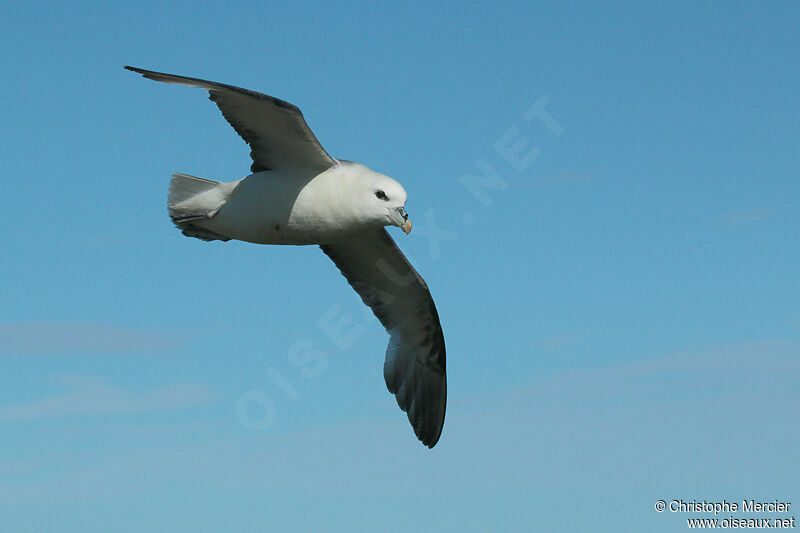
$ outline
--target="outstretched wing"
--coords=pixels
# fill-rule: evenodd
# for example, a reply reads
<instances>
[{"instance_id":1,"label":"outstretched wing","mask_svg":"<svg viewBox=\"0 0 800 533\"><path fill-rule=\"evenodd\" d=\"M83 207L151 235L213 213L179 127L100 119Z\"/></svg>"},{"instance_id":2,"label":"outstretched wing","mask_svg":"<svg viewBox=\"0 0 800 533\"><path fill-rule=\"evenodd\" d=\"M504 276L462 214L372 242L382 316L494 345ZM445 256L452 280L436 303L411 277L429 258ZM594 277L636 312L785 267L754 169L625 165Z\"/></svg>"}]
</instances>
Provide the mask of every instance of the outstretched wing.
<instances>
[{"instance_id":1,"label":"outstretched wing","mask_svg":"<svg viewBox=\"0 0 800 533\"><path fill-rule=\"evenodd\" d=\"M290 167L307 169L319 173L334 165L335 161L322 147L305 121L301 111L295 106L282 100L256 92L229 85L199 79L156 72L125 66L129 70L142 74L146 78L163 82L207 89L209 98L216 103L225 118L251 148L252 172Z\"/></svg>"},{"instance_id":2,"label":"outstretched wing","mask_svg":"<svg viewBox=\"0 0 800 533\"><path fill-rule=\"evenodd\" d=\"M446 403L445 345L438 314L426 283L410 264L385 230L381 229L346 242L321 246L322 250L331 258L352 286L390 334L384 369L384 375L388 389L394 394L401 409L406 412L417 436L427 447L433 447L439 439L444 422Z\"/></svg>"}]
</instances>

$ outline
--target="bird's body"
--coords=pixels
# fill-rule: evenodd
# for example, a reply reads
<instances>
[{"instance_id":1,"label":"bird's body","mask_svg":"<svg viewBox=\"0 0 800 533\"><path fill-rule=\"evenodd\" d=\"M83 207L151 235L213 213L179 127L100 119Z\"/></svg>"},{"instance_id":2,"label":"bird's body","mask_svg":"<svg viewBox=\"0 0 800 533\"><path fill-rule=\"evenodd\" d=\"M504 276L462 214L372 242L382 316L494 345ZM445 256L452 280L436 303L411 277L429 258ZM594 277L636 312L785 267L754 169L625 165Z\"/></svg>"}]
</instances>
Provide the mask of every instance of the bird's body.
<instances>
[{"instance_id":1,"label":"bird's body","mask_svg":"<svg viewBox=\"0 0 800 533\"><path fill-rule=\"evenodd\" d=\"M181 202L177 200L169 205L173 213L180 213L181 209L190 213L200 211L213 212L213 216L194 219L187 224L227 238L260 244L316 245L337 243L356 236L365 230L382 228L388 220L376 220L359 211L352 203L349 194L361 181L381 181L386 189L390 178L377 173L360 164L338 160L332 167L312 177L305 169L289 169L253 173L235 182L219 183L216 187Z\"/></svg>"},{"instance_id":2,"label":"bird's body","mask_svg":"<svg viewBox=\"0 0 800 533\"><path fill-rule=\"evenodd\" d=\"M438 314L425 282L407 260L383 227L396 225L409 234L412 225L405 211L407 193L397 181L357 163L335 159L322 148L297 107L282 100L237 87L204 80L125 67L153 80L205 89L231 125L251 147L251 173L238 181L219 182L182 174L173 174L168 196L168 211L173 222L185 235L208 241L234 239L258 244L317 245L327 254L391 335L383 367L386 385L408 417L419 440L433 448L441 435L446 405L445 345Z\"/></svg>"}]
</instances>

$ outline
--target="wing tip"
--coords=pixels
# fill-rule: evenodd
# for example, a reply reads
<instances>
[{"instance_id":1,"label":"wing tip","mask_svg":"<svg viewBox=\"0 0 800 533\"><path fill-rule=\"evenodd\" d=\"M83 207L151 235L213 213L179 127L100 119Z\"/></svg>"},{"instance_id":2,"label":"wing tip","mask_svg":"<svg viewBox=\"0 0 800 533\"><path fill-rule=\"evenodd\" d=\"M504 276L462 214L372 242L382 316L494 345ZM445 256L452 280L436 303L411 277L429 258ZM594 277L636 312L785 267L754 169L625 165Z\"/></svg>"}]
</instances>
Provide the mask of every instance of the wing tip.
<instances>
[{"instance_id":1,"label":"wing tip","mask_svg":"<svg viewBox=\"0 0 800 533\"><path fill-rule=\"evenodd\" d=\"M157 72L130 66L125 64L124 69L142 75L144 78L156 81L168 82L170 77L174 77L171 75Z\"/></svg>"},{"instance_id":2,"label":"wing tip","mask_svg":"<svg viewBox=\"0 0 800 533\"><path fill-rule=\"evenodd\" d=\"M440 439L441 433L441 428L438 433L434 437L426 439L419 436L418 437L422 444L426 446L430 449L436 446Z\"/></svg>"},{"instance_id":3,"label":"wing tip","mask_svg":"<svg viewBox=\"0 0 800 533\"><path fill-rule=\"evenodd\" d=\"M418 432L415 427L415 433L419 441L424 445L430 449L436 446L440 439L442 433L444 422L443 418L440 426L434 431L429 431L427 432L421 429Z\"/></svg>"},{"instance_id":4,"label":"wing tip","mask_svg":"<svg viewBox=\"0 0 800 533\"><path fill-rule=\"evenodd\" d=\"M430 411L427 417L423 414L420 419L415 421L412 411L412 406L408 406L408 410L398 403L403 411L405 411L411 424L415 434L422 444L431 449L438 443L442 434L446 415L447 396L446 377L441 395L441 407L435 419L439 423L433 422Z\"/></svg>"}]
</instances>

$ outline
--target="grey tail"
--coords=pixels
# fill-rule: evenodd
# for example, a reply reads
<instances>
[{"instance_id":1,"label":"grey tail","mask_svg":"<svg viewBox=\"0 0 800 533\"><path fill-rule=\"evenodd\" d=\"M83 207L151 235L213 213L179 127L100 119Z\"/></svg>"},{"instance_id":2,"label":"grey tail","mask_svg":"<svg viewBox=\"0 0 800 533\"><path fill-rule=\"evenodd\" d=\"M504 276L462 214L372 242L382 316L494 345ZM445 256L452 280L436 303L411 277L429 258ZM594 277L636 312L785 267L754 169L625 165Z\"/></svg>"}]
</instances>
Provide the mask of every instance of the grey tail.
<instances>
[{"instance_id":1,"label":"grey tail","mask_svg":"<svg viewBox=\"0 0 800 533\"><path fill-rule=\"evenodd\" d=\"M208 241L217 240L227 241L231 239L204 228L196 226L191 222L211 219L228 199L229 189L225 184L215 181L179 173L174 173L171 180L168 193L168 210L171 220L186 236L193 237Z\"/></svg>"}]
</instances>

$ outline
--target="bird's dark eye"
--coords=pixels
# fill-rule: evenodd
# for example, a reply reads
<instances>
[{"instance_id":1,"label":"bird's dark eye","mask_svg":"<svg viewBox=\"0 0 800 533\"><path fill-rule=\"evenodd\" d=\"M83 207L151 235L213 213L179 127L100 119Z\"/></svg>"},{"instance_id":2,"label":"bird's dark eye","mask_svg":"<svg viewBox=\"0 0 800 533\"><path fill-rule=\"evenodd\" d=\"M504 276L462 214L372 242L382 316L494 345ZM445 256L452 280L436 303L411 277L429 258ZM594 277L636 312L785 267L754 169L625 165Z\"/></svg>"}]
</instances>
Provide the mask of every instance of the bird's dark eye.
<instances>
[{"instance_id":1,"label":"bird's dark eye","mask_svg":"<svg viewBox=\"0 0 800 533\"><path fill-rule=\"evenodd\" d=\"M385 193L385 192L381 190L377 190L375 193L375 196L379 199L386 200L384 201L388 200L388 198Z\"/></svg>"}]
</instances>

